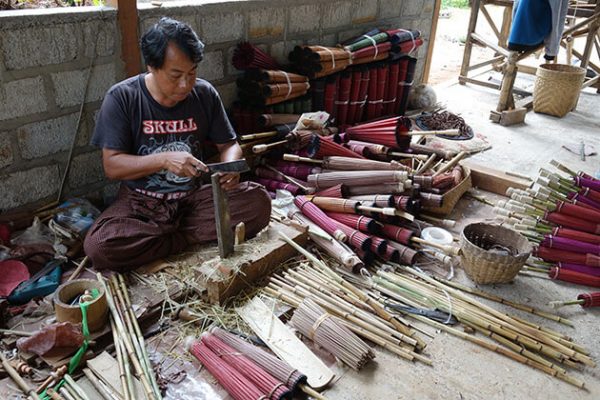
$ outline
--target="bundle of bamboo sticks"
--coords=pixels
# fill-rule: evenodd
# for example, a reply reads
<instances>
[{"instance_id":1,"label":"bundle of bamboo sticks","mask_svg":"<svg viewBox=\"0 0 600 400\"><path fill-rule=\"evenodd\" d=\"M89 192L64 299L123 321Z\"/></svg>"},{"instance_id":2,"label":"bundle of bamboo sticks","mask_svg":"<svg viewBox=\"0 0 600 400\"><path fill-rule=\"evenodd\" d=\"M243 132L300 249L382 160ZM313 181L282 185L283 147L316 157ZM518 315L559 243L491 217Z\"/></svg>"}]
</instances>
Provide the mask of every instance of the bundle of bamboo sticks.
<instances>
[{"instance_id":1,"label":"bundle of bamboo sticks","mask_svg":"<svg viewBox=\"0 0 600 400\"><path fill-rule=\"evenodd\" d=\"M343 70L351 64L351 53L343 49L333 47L317 46L296 46L289 55L289 59L292 63L294 67L300 74L305 75L312 79L329 75Z\"/></svg>"},{"instance_id":2,"label":"bundle of bamboo sticks","mask_svg":"<svg viewBox=\"0 0 600 400\"><path fill-rule=\"evenodd\" d=\"M276 104L305 95L310 87L307 76L291 73L281 70L256 70L247 70L243 77L237 80L240 100L246 104L261 106Z\"/></svg>"},{"instance_id":3,"label":"bundle of bamboo sticks","mask_svg":"<svg viewBox=\"0 0 600 400\"><path fill-rule=\"evenodd\" d=\"M409 316L519 362L532 367L580 388L585 388L585 383L567 373L566 367L595 366L587 350L570 340L567 336L523 319L503 313L478 301L453 287L430 277L409 267L398 266L403 273L393 273L379 270L371 282L364 281L363 286L376 290L384 296L378 299L384 304L395 303L421 308L441 310L456 318L467 327L494 340L498 344L465 333L441 323L419 315L407 314Z\"/></svg>"},{"instance_id":4,"label":"bundle of bamboo sticks","mask_svg":"<svg viewBox=\"0 0 600 400\"><path fill-rule=\"evenodd\" d=\"M160 400L162 397L146 347L144 338L131 304L124 278L121 274L113 275L107 282L99 272L96 276L104 288L110 312L112 333L119 367L123 396L127 400L137 400L133 384L133 376L139 379L148 400Z\"/></svg>"}]
</instances>

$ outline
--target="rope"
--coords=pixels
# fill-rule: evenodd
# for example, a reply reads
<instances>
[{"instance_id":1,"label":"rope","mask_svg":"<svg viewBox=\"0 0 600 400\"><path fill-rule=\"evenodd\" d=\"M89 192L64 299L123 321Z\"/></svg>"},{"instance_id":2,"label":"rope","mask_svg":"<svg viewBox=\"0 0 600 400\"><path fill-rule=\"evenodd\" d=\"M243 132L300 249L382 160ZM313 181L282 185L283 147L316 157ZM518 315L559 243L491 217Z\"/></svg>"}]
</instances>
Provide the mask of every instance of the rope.
<instances>
[{"instance_id":1,"label":"rope","mask_svg":"<svg viewBox=\"0 0 600 400\"><path fill-rule=\"evenodd\" d=\"M292 91L291 81L288 73L284 71L282 71L284 74L287 81L288 88L288 92L285 97L285 99L288 99Z\"/></svg>"},{"instance_id":2,"label":"rope","mask_svg":"<svg viewBox=\"0 0 600 400\"><path fill-rule=\"evenodd\" d=\"M332 65L332 69L335 69L336 65L335 64L335 57L333 53L329 48L321 46L317 46L315 47L323 49L328 52L331 57Z\"/></svg>"},{"instance_id":3,"label":"rope","mask_svg":"<svg viewBox=\"0 0 600 400\"><path fill-rule=\"evenodd\" d=\"M364 37L371 41L372 42L372 46L375 48L375 52L373 58L374 61L378 55L378 49L376 41L370 36L365 34L361 36Z\"/></svg>"},{"instance_id":4,"label":"rope","mask_svg":"<svg viewBox=\"0 0 600 400\"><path fill-rule=\"evenodd\" d=\"M413 52L416 48L417 47L416 44L415 38L411 30L399 29L399 31L408 33L410 35L412 43L412 47L411 50L409 50L407 54L409 54Z\"/></svg>"}]
</instances>

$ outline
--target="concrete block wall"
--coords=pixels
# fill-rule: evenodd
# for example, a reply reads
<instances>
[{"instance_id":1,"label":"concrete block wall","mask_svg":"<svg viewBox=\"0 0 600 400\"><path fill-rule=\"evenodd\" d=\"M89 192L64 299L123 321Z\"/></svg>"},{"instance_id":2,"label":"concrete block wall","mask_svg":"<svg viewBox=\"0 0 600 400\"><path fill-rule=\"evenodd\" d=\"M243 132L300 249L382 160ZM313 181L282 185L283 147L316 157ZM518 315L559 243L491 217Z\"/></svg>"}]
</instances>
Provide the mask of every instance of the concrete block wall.
<instances>
[{"instance_id":1,"label":"concrete block wall","mask_svg":"<svg viewBox=\"0 0 600 400\"><path fill-rule=\"evenodd\" d=\"M100 152L88 145L93 128L95 116L105 92L110 86L125 77L124 67L120 59L120 42L115 9L84 7L75 9L13 11L0 13L0 211L30 204L42 204L55 198L65 166L85 92L89 66L93 63L66 193L74 195L114 193L116 185L103 179ZM206 44L205 58L200 65L198 75L209 80L216 86L226 106L231 105L236 96L235 80L241 73L231 66L232 51L240 40L247 40L257 45L283 63L287 62L287 55L296 44L333 45L373 27L421 29L425 43L417 54L419 61L415 79L420 80L431 28L434 0L249 0L245 1L192 0L167 2L158 8L146 3L138 4L139 30L143 32L163 15L189 22Z\"/></svg>"}]
</instances>

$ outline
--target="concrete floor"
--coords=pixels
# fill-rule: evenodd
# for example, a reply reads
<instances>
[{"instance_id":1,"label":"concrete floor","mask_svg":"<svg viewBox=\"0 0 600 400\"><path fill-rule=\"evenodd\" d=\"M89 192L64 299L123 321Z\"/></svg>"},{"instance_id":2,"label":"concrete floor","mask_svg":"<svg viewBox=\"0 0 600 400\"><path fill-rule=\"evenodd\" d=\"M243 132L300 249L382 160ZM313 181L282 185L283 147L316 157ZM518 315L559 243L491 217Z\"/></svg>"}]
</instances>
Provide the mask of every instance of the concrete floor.
<instances>
[{"instance_id":1,"label":"concrete floor","mask_svg":"<svg viewBox=\"0 0 600 400\"><path fill-rule=\"evenodd\" d=\"M543 373L445 333L436 332L434 340L427 338L428 346L425 352L434 362L433 367L406 362L383 350L378 351L377 361L359 373L348 371L324 394L331 399L554 399L600 399L600 367L586 368L581 371L569 371L572 375L586 382L588 390L581 390ZM461 86L457 84L436 88L438 97L450 111L461 114L475 130L487 136L493 146L490 150L473 156L473 159L498 169L517 172L535 177L540 166L547 166L551 159L557 159L576 170L581 169L594 174L600 167L600 156L589 157L585 162L562 148L562 145L577 144L581 139L600 150L600 95L583 93L577 109L561 119L532 112L528 113L524 124L510 127L504 127L488 121L489 111L495 108L499 92L475 86ZM552 311L546 304L551 300L576 298L577 294L594 290L586 287L522 276L518 276L514 283L482 287L482 289L515 301ZM500 305L482 300L496 308L570 335L578 343L590 350L593 359L600 360L600 310L583 310L580 306L561 309L558 313L574 321L575 329ZM462 199L452 217L461 221L461 226L467 223L488 219L493 216L490 207ZM456 276L457 281L474 286L460 269Z\"/></svg>"}]
</instances>

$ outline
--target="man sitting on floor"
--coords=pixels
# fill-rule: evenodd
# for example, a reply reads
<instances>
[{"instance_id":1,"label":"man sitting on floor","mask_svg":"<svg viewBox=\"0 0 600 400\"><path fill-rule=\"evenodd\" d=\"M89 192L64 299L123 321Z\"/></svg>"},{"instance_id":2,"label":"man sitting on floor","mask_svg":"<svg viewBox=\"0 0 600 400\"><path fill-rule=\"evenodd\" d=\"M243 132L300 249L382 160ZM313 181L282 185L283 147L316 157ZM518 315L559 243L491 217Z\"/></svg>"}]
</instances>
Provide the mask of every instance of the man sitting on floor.
<instances>
[{"instance_id":1,"label":"man sitting on floor","mask_svg":"<svg viewBox=\"0 0 600 400\"><path fill-rule=\"evenodd\" d=\"M98 116L92 143L102 148L104 170L108 178L122 180L117 200L97 220L88 233L84 243L85 251L97 269L129 270L171 254L180 252L190 245L217 240L211 184L202 184L200 175L209 170L202 161L204 141L215 143L222 161L241 159L242 152L217 91L209 82L196 78L197 67L203 56L203 44L189 25L164 17L143 35L140 48L149 71L114 85L107 93ZM249 182L239 183L239 174L229 173L221 176L221 185L227 191L232 226L244 221L247 236L254 236L269 223L270 198L262 186Z\"/></svg>"}]
</instances>

